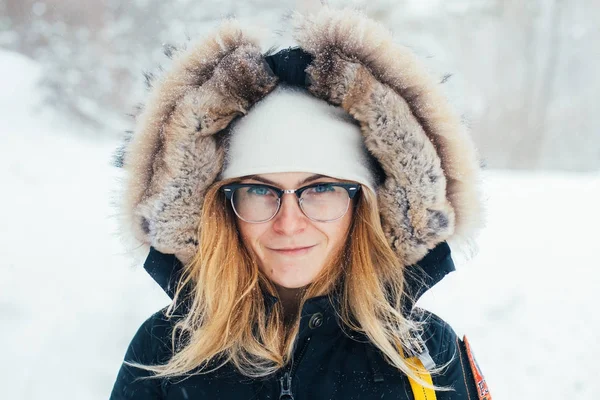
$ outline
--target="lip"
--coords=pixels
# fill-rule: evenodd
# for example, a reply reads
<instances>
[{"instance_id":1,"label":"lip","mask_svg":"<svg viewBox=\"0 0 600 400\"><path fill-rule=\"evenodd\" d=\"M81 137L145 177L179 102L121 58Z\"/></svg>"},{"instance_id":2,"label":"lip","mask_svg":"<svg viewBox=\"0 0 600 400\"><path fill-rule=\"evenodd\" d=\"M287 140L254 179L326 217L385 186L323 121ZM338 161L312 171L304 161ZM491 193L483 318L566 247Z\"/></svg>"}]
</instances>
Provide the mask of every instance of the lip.
<instances>
[{"instance_id":1,"label":"lip","mask_svg":"<svg viewBox=\"0 0 600 400\"><path fill-rule=\"evenodd\" d=\"M311 245L313 246L299 247L288 248L274 249L270 249L273 251L279 254L292 256L296 256L303 255L309 252L312 248L316 246L317 245Z\"/></svg>"}]
</instances>

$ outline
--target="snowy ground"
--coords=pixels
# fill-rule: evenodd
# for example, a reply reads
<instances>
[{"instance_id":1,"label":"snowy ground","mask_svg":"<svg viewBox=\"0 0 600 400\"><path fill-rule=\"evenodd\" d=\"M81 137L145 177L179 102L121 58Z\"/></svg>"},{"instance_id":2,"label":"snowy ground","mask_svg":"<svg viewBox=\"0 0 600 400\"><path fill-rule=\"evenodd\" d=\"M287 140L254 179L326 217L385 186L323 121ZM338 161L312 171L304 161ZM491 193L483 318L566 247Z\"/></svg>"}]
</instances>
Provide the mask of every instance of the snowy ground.
<instances>
[{"instance_id":1,"label":"snowy ground","mask_svg":"<svg viewBox=\"0 0 600 400\"><path fill-rule=\"evenodd\" d=\"M116 236L117 220L111 202L120 172L108 164L116 142L80 137L77 128L35 109L38 98L33 83L39 69L28 60L14 54L0 52L0 139L1 223L0 338L3 347L0 367L3 399L107 399L127 345L141 321L169 301L132 259ZM516 173L493 171L486 173L485 189L488 199L488 226L480 239L480 253L468 263L456 257L458 271L440 284L420 302L449 321L460 334L468 334L496 400L536 398L553 399L592 399L600 391L599 342L600 313L594 311L600 285L596 247L600 218L596 207L600 202L600 174Z\"/></svg>"}]
</instances>

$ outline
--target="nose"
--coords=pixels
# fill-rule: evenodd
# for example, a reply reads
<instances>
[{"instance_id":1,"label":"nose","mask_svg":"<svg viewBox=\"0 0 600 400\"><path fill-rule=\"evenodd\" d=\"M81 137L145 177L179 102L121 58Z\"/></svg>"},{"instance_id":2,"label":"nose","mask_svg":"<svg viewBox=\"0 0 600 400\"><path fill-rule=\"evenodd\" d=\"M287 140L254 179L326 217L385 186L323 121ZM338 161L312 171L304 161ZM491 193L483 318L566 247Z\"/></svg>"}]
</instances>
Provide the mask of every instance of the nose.
<instances>
[{"instance_id":1,"label":"nose","mask_svg":"<svg viewBox=\"0 0 600 400\"><path fill-rule=\"evenodd\" d=\"M273 220L273 229L279 233L288 236L302 232L307 227L307 218L300 208L297 196L291 193L286 193L281 198L281 205L278 213Z\"/></svg>"}]
</instances>

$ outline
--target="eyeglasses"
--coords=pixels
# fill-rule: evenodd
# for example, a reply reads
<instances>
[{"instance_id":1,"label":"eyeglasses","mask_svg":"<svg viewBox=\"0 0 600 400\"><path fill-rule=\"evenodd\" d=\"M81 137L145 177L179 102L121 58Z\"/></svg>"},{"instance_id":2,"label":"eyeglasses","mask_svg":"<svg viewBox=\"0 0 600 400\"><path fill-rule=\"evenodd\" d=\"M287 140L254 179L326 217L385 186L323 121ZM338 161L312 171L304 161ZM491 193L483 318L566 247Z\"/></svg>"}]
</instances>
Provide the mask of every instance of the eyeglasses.
<instances>
[{"instance_id":1,"label":"eyeglasses","mask_svg":"<svg viewBox=\"0 0 600 400\"><path fill-rule=\"evenodd\" d=\"M262 223L267 222L274 218L281 206L282 195L295 193L302 212L310 219L317 222L331 222L342 218L346 213L349 207L350 201L359 191L361 187L359 184L343 183L328 183L320 182L295 189L285 190L272 186L264 184L243 183L226 185L221 188L227 199L231 201L234 212L241 220L251 223Z\"/></svg>"}]
</instances>

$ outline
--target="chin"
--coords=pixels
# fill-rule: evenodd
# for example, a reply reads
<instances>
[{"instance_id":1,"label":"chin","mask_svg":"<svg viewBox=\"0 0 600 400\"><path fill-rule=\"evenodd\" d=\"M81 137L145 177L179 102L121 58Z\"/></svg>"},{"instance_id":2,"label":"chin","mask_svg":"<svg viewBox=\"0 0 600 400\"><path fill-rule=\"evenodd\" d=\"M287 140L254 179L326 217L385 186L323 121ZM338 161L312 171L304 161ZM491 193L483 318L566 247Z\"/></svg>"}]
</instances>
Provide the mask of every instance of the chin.
<instances>
[{"instance_id":1,"label":"chin","mask_svg":"<svg viewBox=\"0 0 600 400\"><path fill-rule=\"evenodd\" d=\"M299 274L289 270L279 274L275 273L274 275L270 275L269 278L273 283L280 287L288 289L296 289L305 287L311 283L315 278L312 274L309 276L305 274ZM299 268L300 271L305 272L307 271L305 269ZM277 271L277 268L274 269Z\"/></svg>"}]
</instances>

